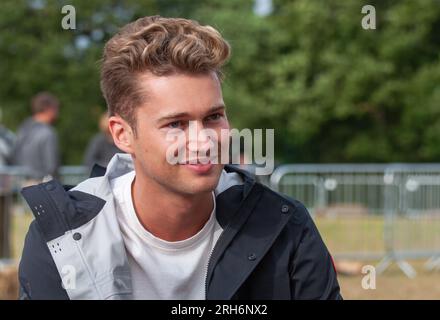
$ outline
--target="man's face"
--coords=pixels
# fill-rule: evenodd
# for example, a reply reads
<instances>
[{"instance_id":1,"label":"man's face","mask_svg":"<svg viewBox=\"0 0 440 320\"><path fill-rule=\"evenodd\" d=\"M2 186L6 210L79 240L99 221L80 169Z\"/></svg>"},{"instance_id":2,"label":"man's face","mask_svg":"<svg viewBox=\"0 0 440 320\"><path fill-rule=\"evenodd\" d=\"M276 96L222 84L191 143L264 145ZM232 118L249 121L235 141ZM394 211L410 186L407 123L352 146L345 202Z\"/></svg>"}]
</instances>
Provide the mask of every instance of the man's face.
<instances>
[{"instance_id":1,"label":"man's face","mask_svg":"<svg viewBox=\"0 0 440 320\"><path fill-rule=\"evenodd\" d=\"M155 76L150 74L140 77L140 86L146 90L148 98L145 103L136 110L136 136L133 135L128 152L132 154L137 175L149 181L160 185L169 191L185 194L192 195L213 190L218 182L223 166L220 162L221 145L227 140L220 130L229 128L222 96L220 83L215 73L200 75L194 75L176 74L168 76ZM167 158L167 153L171 150L185 150L185 156L181 159L180 164L171 164ZM213 157L217 151L216 164L196 165L187 163ZM175 131L180 131L181 137L185 137L184 142L176 143L177 139L171 140L166 136ZM217 138L209 137L203 134L204 129L216 133ZM194 128L196 124L196 136L190 133L190 127ZM208 150L210 145L216 145L216 148Z\"/></svg>"},{"instance_id":2,"label":"man's face","mask_svg":"<svg viewBox=\"0 0 440 320\"><path fill-rule=\"evenodd\" d=\"M52 108L48 108L46 112L48 113L49 122L52 124L56 122L58 118L59 112L59 107L58 105L54 105L50 107Z\"/></svg>"}]
</instances>

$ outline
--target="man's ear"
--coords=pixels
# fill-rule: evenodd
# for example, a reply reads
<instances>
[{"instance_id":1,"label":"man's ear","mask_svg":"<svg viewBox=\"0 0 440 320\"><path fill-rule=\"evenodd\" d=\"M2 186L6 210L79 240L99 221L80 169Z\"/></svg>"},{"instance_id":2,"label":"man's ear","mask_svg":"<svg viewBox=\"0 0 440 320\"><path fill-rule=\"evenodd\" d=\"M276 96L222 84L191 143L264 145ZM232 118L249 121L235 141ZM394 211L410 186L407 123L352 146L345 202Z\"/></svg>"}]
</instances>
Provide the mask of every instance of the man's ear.
<instances>
[{"instance_id":1,"label":"man's ear","mask_svg":"<svg viewBox=\"0 0 440 320\"><path fill-rule=\"evenodd\" d=\"M109 130L113 138L115 145L121 150L129 154L134 154L133 146L134 134L132 129L130 125L123 119L119 116L110 116L108 122Z\"/></svg>"}]
</instances>

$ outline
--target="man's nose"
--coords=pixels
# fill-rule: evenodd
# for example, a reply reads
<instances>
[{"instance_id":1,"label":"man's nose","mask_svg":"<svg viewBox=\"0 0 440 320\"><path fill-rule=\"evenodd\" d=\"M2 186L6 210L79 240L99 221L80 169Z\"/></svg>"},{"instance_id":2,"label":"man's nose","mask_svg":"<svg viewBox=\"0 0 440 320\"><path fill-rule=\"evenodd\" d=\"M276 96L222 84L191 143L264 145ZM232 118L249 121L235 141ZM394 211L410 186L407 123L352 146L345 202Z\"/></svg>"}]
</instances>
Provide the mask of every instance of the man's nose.
<instances>
[{"instance_id":1,"label":"man's nose","mask_svg":"<svg viewBox=\"0 0 440 320\"><path fill-rule=\"evenodd\" d=\"M189 133L188 146L188 150L191 152L205 152L209 151L213 143L212 138L202 124L196 122L196 123L190 126L190 131L193 130L193 131Z\"/></svg>"}]
</instances>

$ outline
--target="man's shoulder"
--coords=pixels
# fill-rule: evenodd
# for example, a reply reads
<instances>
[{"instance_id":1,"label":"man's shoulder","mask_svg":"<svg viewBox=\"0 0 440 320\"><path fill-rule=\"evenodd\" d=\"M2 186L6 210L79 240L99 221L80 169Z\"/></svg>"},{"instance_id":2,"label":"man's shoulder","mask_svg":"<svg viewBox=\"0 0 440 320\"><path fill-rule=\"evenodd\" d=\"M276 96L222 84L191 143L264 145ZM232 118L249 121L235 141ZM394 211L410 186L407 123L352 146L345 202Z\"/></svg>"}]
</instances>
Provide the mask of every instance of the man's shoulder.
<instances>
[{"instance_id":1,"label":"man's shoulder","mask_svg":"<svg viewBox=\"0 0 440 320\"><path fill-rule=\"evenodd\" d=\"M48 242L62 235L67 231L78 227L88 222L98 215L104 206L106 202L103 198L98 195L101 185L97 182L100 178L90 178L73 188L62 185L59 181L54 180L23 188L21 192L33 214L41 232Z\"/></svg>"},{"instance_id":2,"label":"man's shoulder","mask_svg":"<svg viewBox=\"0 0 440 320\"><path fill-rule=\"evenodd\" d=\"M300 201L292 197L272 189L269 187L259 182L255 182L263 189L263 195L261 200L258 205L264 208L265 212L269 212L273 214L290 214L290 221L296 224L304 224L307 220L311 218L309 213L307 209L304 204Z\"/></svg>"},{"instance_id":3,"label":"man's shoulder","mask_svg":"<svg viewBox=\"0 0 440 320\"><path fill-rule=\"evenodd\" d=\"M50 125L39 122L34 121L30 121L27 126L23 126L23 128L22 132L26 132L25 134L34 138L38 140L42 140L46 142L50 139L57 138L57 133L55 129L51 126Z\"/></svg>"},{"instance_id":4,"label":"man's shoulder","mask_svg":"<svg viewBox=\"0 0 440 320\"><path fill-rule=\"evenodd\" d=\"M42 124L36 128L36 132L37 130L41 135L50 136L57 136L57 132L56 132L55 128L50 125L46 124Z\"/></svg>"},{"instance_id":5,"label":"man's shoulder","mask_svg":"<svg viewBox=\"0 0 440 320\"><path fill-rule=\"evenodd\" d=\"M104 143L106 139L105 135L101 132L97 133L90 139L89 146L94 146L92 147L97 148L99 147Z\"/></svg>"}]
</instances>

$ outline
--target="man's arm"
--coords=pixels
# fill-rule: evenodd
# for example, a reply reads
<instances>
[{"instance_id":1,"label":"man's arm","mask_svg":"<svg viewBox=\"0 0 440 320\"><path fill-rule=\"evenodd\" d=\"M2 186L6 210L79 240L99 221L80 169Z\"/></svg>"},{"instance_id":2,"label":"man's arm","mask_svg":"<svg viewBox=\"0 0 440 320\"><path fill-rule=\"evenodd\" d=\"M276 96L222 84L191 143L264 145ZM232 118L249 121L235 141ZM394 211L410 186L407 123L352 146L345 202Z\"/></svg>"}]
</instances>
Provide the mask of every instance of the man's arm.
<instances>
[{"instance_id":1,"label":"man's arm","mask_svg":"<svg viewBox=\"0 0 440 320\"><path fill-rule=\"evenodd\" d=\"M333 260L324 243L312 219L306 209L301 206L298 209L305 220L302 233L301 239L293 258L292 265L292 269L290 274L291 282L292 298L303 300L319 299L324 300L342 299Z\"/></svg>"},{"instance_id":2,"label":"man's arm","mask_svg":"<svg viewBox=\"0 0 440 320\"><path fill-rule=\"evenodd\" d=\"M45 172L53 177L57 177L58 170L60 161L58 138L57 134L52 128L49 132L49 129L46 134L41 147L42 159L43 163L42 164L45 169Z\"/></svg>"},{"instance_id":3,"label":"man's arm","mask_svg":"<svg viewBox=\"0 0 440 320\"><path fill-rule=\"evenodd\" d=\"M24 247L19 267L19 282L20 286L19 299L69 299L67 293L62 287L61 283L61 278L44 239L35 219L31 224L28 232L26 236Z\"/></svg>"}]
</instances>

